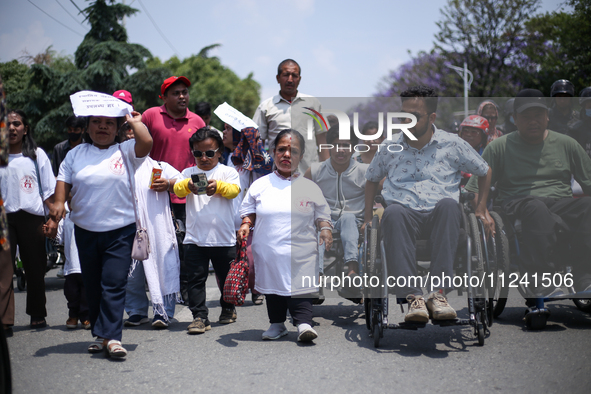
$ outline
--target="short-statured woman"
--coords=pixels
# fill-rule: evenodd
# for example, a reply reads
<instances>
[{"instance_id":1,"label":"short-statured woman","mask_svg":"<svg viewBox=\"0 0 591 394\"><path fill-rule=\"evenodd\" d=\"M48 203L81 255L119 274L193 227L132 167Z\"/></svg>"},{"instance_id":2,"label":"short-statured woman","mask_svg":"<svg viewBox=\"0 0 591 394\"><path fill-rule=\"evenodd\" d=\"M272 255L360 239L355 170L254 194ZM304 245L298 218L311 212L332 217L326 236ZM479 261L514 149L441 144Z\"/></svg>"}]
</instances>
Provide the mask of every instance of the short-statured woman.
<instances>
[{"instance_id":1,"label":"short-statured woman","mask_svg":"<svg viewBox=\"0 0 591 394\"><path fill-rule=\"evenodd\" d=\"M46 264L47 260L43 227L45 220L45 214L52 207L54 191L56 183L52 171L49 159L45 152L37 146L32 136L32 131L25 113L20 110L9 110L7 117L9 136L9 164L7 168L2 169L2 195L4 199L8 222L12 261L14 265L17 244L25 272L27 287L26 313L31 316L30 323L31 328L42 328L46 326L45 318L47 314L46 309L45 282ZM14 307L12 307L12 318L5 315L3 323L9 325L14 323ZM9 283L13 282L11 274ZM39 187L39 179L41 183L41 189ZM42 189L43 196L39 195Z\"/></svg>"},{"instance_id":2,"label":"short-statured woman","mask_svg":"<svg viewBox=\"0 0 591 394\"><path fill-rule=\"evenodd\" d=\"M125 357L127 352L121 345L126 284L131 262L131 251L136 229L132 191L127 170L133 175L151 150L152 139L141 119L140 113L134 111L124 117L89 116L87 130L93 144L82 144L71 150L61 164L57 183L55 204L50 217L56 221L63 216L66 197L71 191L73 212L70 217L75 225L75 236L79 254L84 285L86 289L92 333L98 339L88 347L88 352L100 352L104 346L112 357ZM116 140L117 132L123 121L127 121L133 130L136 138L119 144Z\"/></svg>"},{"instance_id":3,"label":"short-statured woman","mask_svg":"<svg viewBox=\"0 0 591 394\"><path fill-rule=\"evenodd\" d=\"M297 170L305 148L305 143L301 134L295 130L288 129L280 132L274 142L274 160L277 168L274 172L255 181L251 186L243 201L240 211L242 224L238 232L239 240L245 239L254 225L252 247L256 273L255 289L265 295L269 319L271 324L268 330L263 333L263 339L272 340L289 334L285 324L288 309L298 330L298 341L311 341L318 337L312 326L312 300L309 295L317 291L313 284L318 284L318 243L325 243L328 248L332 243L330 209L319 187L311 181L303 177ZM320 231L320 241L318 241L318 231Z\"/></svg>"}]
</instances>

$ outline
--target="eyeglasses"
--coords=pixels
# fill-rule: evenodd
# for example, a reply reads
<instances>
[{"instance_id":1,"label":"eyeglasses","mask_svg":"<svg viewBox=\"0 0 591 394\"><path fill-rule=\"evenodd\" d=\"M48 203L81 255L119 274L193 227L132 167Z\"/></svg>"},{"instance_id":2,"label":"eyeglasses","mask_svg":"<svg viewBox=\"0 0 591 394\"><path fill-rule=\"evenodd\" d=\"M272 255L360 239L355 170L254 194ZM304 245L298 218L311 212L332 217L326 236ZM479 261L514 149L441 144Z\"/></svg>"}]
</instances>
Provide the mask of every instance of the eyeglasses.
<instances>
[{"instance_id":1,"label":"eyeglasses","mask_svg":"<svg viewBox=\"0 0 591 394\"><path fill-rule=\"evenodd\" d=\"M489 121L494 121L492 120L496 121L498 118L498 116L482 116Z\"/></svg>"},{"instance_id":2,"label":"eyeglasses","mask_svg":"<svg viewBox=\"0 0 591 394\"><path fill-rule=\"evenodd\" d=\"M201 158L205 153L205 156L209 158L213 158L215 155L215 154L219 149L219 148L215 150L208 150L204 152L197 150L193 150L192 152L194 157L199 158Z\"/></svg>"}]
</instances>

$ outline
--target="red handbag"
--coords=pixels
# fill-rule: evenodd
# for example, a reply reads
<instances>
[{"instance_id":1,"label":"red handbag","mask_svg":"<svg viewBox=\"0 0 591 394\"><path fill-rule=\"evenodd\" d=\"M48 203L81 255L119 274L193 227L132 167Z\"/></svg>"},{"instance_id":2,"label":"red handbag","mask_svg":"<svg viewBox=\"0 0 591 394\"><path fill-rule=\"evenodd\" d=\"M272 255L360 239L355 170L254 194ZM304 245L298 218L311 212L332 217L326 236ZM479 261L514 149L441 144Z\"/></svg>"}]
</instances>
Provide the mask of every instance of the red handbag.
<instances>
[{"instance_id":1,"label":"red handbag","mask_svg":"<svg viewBox=\"0 0 591 394\"><path fill-rule=\"evenodd\" d=\"M246 240L243 240L237 253L237 257L230 264L230 268L225 281L223 291L223 297L224 301L237 306L240 306L244 304L246 293L248 289L249 267L247 252L247 247Z\"/></svg>"}]
</instances>

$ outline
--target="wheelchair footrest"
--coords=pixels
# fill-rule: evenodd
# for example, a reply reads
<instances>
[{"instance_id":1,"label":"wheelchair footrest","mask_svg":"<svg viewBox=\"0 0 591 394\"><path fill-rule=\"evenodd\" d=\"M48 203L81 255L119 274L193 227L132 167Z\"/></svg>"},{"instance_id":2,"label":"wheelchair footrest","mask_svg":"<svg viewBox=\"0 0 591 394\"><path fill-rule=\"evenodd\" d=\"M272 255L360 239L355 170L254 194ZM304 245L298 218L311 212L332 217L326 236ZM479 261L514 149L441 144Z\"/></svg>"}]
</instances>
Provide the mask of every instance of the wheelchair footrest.
<instances>
[{"instance_id":1,"label":"wheelchair footrest","mask_svg":"<svg viewBox=\"0 0 591 394\"><path fill-rule=\"evenodd\" d=\"M416 330L420 328L424 328L426 325L426 323L417 323L407 322L397 323L391 324L390 324L386 327L389 329L399 329L412 330Z\"/></svg>"},{"instance_id":2,"label":"wheelchair footrest","mask_svg":"<svg viewBox=\"0 0 591 394\"><path fill-rule=\"evenodd\" d=\"M431 321L433 325L437 325L443 327L451 326L470 325L470 321L469 319L465 319L455 318L457 319L441 320L431 320Z\"/></svg>"}]
</instances>

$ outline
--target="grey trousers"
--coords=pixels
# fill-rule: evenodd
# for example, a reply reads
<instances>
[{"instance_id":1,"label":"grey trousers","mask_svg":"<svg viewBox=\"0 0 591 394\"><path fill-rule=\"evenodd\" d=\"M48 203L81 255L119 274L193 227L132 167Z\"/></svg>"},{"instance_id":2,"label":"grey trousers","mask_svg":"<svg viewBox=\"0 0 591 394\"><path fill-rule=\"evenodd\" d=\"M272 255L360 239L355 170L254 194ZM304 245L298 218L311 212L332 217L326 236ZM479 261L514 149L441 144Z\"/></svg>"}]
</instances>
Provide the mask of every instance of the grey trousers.
<instances>
[{"instance_id":1,"label":"grey trousers","mask_svg":"<svg viewBox=\"0 0 591 394\"><path fill-rule=\"evenodd\" d=\"M448 197L439 201L431 212L419 212L395 203L386 208L381 221L382 236L385 246L388 275L397 277L402 276L406 278L407 287L396 287L395 292L398 298L405 298L408 294L422 295L423 291L411 277L417 277L416 244L416 239L428 239L431 246L431 254L430 275L445 275L451 277L453 273L453 266L460 233L461 209L457 201Z\"/></svg>"}]
</instances>

